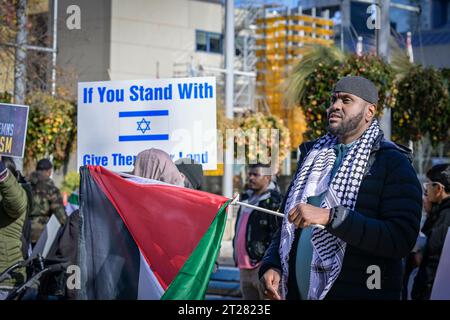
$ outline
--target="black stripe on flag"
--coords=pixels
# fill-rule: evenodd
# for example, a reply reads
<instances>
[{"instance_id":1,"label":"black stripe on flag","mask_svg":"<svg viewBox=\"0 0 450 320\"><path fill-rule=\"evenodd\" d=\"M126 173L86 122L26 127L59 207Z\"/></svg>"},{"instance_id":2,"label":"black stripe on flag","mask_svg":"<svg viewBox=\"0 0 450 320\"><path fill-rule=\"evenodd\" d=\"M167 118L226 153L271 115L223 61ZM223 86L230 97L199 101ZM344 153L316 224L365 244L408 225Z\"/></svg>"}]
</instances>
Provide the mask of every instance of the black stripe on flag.
<instances>
[{"instance_id":1,"label":"black stripe on flag","mask_svg":"<svg viewBox=\"0 0 450 320\"><path fill-rule=\"evenodd\" d=\"M81 231L79 247L81 275L81 288L78 299L137 299L138 293L140 258L139 250L136 244L120 216L110 201L92 177L87 167L81 167L80 199Z\"/></svg>"}]
</instances>

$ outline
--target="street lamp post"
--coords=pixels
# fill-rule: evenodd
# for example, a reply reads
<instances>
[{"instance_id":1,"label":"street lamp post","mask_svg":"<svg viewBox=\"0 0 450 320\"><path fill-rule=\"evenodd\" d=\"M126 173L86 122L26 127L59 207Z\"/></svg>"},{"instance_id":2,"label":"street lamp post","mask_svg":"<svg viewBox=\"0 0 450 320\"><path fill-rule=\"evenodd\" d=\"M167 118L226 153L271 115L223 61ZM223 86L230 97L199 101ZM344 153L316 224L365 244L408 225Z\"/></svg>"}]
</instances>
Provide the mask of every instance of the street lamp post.
<instances>
[{"instance_id":1,"label":"street lamp post","mask_svg":"<svg viewBox=\"0 0 450 320\"><path fill-rule=\"evenodd\" d=\"M234 0L226 0L226 22L225 41L226 51L225 55L226 73L225 98L225 107L226 117L229 119L233 119L234 82L234 58L235 52L234 33ZM223 195L227 197L232 197L233 189L233 136L229 137L225 132L223 133L226 138L226 142L224 146L224 158L223 190Z\"/></svg>"}]
</instances>

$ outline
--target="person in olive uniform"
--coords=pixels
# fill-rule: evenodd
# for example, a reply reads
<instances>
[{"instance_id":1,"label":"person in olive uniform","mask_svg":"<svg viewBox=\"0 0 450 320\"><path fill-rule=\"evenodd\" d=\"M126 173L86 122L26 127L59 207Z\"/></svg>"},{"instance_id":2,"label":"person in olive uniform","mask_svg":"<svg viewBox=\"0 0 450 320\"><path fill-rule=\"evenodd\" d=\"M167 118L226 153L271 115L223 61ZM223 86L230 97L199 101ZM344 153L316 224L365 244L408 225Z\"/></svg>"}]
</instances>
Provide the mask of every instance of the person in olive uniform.
<instances>
[{"instance_id":1,"label":"person in olive uniform","mask_svg":"<svg viewBox=\"0 0 450 320\"><path fill-rule=\"evenodd\" d=\"M34 247L41 234L44 230L47 223L53 213L62 225L66 223L67 217L64 206L62 197L59 189L55 185L51 178L53 166L49 159L42 159L37 164L36 171L31 174L29 178L32 187L34 207L30 215L31 225L31 242Z\"/></svg>"}]
</instances>

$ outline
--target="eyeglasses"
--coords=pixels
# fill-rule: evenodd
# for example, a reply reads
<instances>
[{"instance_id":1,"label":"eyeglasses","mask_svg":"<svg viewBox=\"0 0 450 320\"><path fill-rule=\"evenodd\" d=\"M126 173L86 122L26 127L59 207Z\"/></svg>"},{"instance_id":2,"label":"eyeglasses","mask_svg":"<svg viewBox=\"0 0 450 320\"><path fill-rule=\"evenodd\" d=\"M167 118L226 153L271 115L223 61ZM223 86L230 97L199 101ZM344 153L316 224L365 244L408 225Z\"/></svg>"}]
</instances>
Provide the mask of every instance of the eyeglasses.
<instances>
[{"instance_id":1,"label":"eyeglasses","mask_svg":"<svg viewBox=\"0 0 450 320\"><path fill-rule=\"evenodd\" d=\"M443 187L445 189L444 185L442 183L438 182L426 182L422 184L422 185L425 191L426 190L427 190L428 185L439 185Z\"/></svg>"}]
</instances>

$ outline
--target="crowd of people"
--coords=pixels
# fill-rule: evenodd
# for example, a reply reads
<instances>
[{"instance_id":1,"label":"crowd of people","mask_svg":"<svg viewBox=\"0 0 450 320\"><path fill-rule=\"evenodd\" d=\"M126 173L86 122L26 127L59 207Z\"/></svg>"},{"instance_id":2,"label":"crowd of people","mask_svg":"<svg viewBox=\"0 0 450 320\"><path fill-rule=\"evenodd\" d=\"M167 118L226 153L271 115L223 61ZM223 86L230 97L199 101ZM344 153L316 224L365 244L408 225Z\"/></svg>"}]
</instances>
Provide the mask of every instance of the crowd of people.
<instances>
[{"instance_id":1,"label":"crowd of people","mask_svg":"<svg viewBox=\"0 0 450 320\"><path fill-rule=\"evenodd\" d=\"M331 93L331 101L328 109L327 134L317 140L303 143L300 147L297 169L284 197L268 165L258 163L247 167L247 186L241 197L241 202L285 214L283 218L242 205L238 212L233 243L235 264L239 269L243 299L410 299L421 300L430 299L441 255L450 225L450 164L435 165L427 173L427 181L421 185L412 164L411 150L385 139L375 116L379 95L374 84L363 77L349 76L338 81ZM28 278L27 268L17 268L9 272L10 266L29 258L51 216L55 216L62 226L47 258L77 264L77 249L80 214L78 210L66 213L61 193L51 178L53 167L48 158L38 161L35 172L26 178L16 169L13 159L2 156L0 163L0 300L5 298ZM132 175L201 191L204 182L202 166L189 159L181 159L174 163L166 152L156 149L147 149L137 155ZM75 297L65 286L65 276L62 272L58 277L43 278L40 289L34 297L41 295L69 298Z\"/></svg>"}]
</instances>

